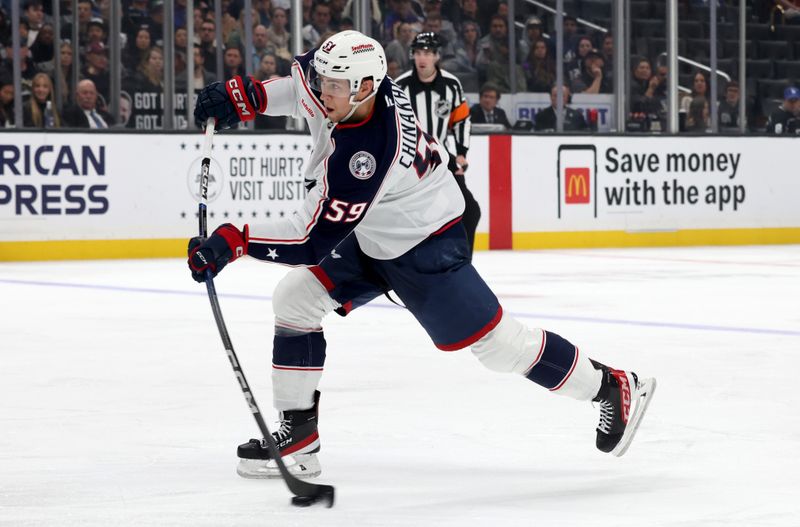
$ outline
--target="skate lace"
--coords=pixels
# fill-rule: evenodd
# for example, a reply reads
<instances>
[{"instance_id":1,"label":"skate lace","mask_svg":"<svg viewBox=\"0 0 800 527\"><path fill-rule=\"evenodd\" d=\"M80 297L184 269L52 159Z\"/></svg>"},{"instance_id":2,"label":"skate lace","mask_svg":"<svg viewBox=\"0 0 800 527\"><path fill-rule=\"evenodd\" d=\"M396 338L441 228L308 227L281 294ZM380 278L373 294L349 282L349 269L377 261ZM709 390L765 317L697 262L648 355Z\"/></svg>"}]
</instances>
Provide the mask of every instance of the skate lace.
<instances>
[{"instance_id":1,"label":"skate lace","mask_svg":"<svg viewBox=\"0 0 800 527\"><path fill-rule=\"evenodd\" d=\"M280 427L273 434L276 443L280 443L291 435L292 429L291 420L285 419L280 420ZM266 448L266 438L261 440L263 446Z\"/></svg>"},{"instance_id":2,"label":"skate lace","mask_svg":"<svg viewBox=\"0 0 800 527\"><path fill-rule=\"evenodd\" d=\"M600 410L600 420L598 428L601 432L608 434L610 433L612 426L614 414L614 406L609 400L599 400Z\"/></svg>"}]
</instances>

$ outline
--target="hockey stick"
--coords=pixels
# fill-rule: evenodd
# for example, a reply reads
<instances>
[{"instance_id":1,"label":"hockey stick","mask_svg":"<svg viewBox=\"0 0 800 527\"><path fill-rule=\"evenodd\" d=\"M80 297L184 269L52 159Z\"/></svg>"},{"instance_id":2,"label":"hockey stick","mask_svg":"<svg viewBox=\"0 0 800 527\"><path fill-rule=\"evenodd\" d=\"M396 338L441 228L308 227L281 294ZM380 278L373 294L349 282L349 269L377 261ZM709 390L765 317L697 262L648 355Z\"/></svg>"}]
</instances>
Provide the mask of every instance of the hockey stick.
<instances>
[{"instance_id":1,"label":"hockey stick","mask_svg":"<svg viewBox=\"0 0 800 527\"><path fill-rule=\"evenodd\" d=\"M319 501L325 501L329 509L334 504L334 486L315 484L300 480L290 473L282 459L277 445L264 420L261 412L251 391L234 349L223 318L210 269L207 269L205 277L206 287L217 327L231 365L250 409L265 440L268 449L290 491L295 495L292 499L292 504L298 506L308 506ZM199 226L199 235L207 239L207 206L208 186L213 136L216 122L211 118L206 124L205 136L202 154L200 186L200 199L198 212Z\"/></svg>"}]
</instances>

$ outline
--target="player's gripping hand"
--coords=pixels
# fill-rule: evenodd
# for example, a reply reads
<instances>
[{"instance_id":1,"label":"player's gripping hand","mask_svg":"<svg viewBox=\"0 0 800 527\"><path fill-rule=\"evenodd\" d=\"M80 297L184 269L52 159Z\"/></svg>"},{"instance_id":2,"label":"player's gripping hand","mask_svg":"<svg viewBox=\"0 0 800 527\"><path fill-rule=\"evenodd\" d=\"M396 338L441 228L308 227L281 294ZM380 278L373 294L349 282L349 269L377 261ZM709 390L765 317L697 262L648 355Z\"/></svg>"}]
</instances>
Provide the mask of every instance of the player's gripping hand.
<instances>
[{"instance_id":1,"label":"player's gripping hand","mask_svg":"<svg viewBox=\"0 0 800 527\"><path fill-rule=\"evenodd\" d=\"M201 283L205 281L206 270L210 269L214 278L226 265L247 253L248 231L247 225L242 232L231 224L227 223L218 227L209 238L195 237L190 239L188 247L188 263L193 279Z\"/></svg>"},{"instance_id":2,"label":"player's gripping hand","mask_svg":"<svg viewBox=\"0 0 800 527\"><path fill-rule=\"evenodd\" d=\"M216 118L216 130L229 128L241 121L249 121L255 119L256 113L262 113L266 110L267 102L266 92L261 82L252 77L244 77L236 76L223 83L219 82L212 83L201 90L198 96L194 112L195 121L198 127L203 128L210 117Z\"/></svg>"}]
</instances>

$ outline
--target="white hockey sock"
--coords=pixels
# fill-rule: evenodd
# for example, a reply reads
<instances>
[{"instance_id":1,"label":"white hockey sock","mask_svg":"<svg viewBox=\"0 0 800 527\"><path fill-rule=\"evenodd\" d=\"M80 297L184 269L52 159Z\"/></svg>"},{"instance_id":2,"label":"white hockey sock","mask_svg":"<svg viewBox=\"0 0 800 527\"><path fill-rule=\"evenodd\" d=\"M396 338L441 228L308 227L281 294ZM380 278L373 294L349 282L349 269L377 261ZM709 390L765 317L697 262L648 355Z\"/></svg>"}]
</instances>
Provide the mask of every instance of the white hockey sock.
<instances>
[{"instance_id":1,"label":"white hockey sock","mask_svg":"<svg viewBox=\"0 0 800 527\"><path fill-rule=\"evenodd\" d=\"M580 400L590 400L594 398L600 389L602 381L602 370L595 369L589 358L578 350L575 351L577 353L575 366L570 375L566 378L561 386L550 390L554 393Z\"/></svg>"}]
</instances>

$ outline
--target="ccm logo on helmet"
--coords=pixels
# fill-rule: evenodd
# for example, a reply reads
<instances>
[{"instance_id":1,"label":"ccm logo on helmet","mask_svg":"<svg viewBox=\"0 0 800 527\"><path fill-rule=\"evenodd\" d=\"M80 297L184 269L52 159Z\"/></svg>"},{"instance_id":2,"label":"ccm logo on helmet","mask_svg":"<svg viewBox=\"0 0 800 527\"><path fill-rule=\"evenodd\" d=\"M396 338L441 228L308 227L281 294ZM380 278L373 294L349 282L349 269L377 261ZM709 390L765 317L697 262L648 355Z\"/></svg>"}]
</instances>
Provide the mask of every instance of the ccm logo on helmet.
<instances>
[{"instance_id":1,"label":"ccm logo on helmet","mask_svg":"<svg viewBox=\"0 0 800 527\"><path fill-rule=\"evenodd\" d=\"M370 51L374 51L374 46L370 43L364 43L366 44L361 44L356 46L352 46L350 51L354 54L356 54Z\"/></svg>"},{"instance_id":2,"label":"ccm logo on helmet","mask_svg":"<svg viewBox=\"0 0 800 527\"><path fill-rule=\"evenodd\" d=\"M245 100L236 78L233 78L228 81L228 92L234 103L238 108L241 117L252 115Z\"/></svg>"}]
</instances>

